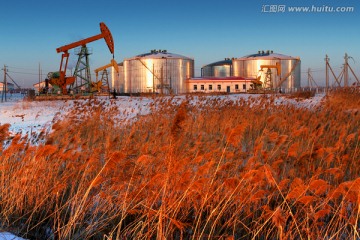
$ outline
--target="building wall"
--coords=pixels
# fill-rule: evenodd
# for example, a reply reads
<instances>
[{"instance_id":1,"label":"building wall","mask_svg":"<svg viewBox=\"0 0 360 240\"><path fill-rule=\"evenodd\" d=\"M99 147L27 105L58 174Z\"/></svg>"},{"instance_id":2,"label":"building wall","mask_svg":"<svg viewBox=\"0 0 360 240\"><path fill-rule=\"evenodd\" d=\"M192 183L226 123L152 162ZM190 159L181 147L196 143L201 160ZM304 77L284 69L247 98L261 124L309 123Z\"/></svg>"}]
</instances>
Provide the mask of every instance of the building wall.
<instances>
[{"instance_id":1,"label":"building wall","mask_svg":"<svg viewBox=\"0 0 360 240\"><path fill-rule=\"evenodd\" d=\"M242 80L234 81L222 80L224 81L218 80L214 81L198 80L189 80L188 83L188 92L191 93L199 92L208 93L224 92L233 93L245 93L248 91L247 90L251 89L251 84L252 84L251 80Z\"/></svg>"},{"instance_id":2,"label":"building wall","mask_svg":"<svg viewBox=\"0 0 360 240\"><path fill-rule=\"evenodd\" d=\"M10 91L15 89L14 86L14 84L8 83L7 84L7 88L6 86L7 91ZM5 84L4 83L0 83L0 91L3 91L4 89Z\"/></svg>"}]
</instances>

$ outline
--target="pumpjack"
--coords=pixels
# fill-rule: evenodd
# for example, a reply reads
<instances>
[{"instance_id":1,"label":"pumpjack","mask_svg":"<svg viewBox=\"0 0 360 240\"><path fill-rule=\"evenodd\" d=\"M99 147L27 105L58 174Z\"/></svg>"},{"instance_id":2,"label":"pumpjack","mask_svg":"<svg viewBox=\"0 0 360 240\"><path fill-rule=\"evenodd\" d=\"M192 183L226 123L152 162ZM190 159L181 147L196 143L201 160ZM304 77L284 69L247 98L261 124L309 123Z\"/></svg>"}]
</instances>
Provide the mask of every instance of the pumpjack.
<instances>
[{"instance_id":1,"label":"pumpjack","mask_svg":"<svg viewBox=\"0 0 360 240\"><path fill-rule=\"evenodd\" d=\"M83 78L83 82L76 88L84 88L90 89L92 84L90 76L90 70L88 57L89 53L86 44L100 39L104 39L108 47L114 58L114 43L112 35L105 23L101 22L100 25L100 29L101 33L97 35L75 42L63 46L56 49L57 53L62 53L59 71L57 72L50 72L48 75L49 83L55 87L61 90L62 94L68 94L67 86L74 88L74 84L76 81L77 73L83 70L87 71L87 77ZM82 48L77 54L79 56L77 65L73 76L66 76L66 72L69 58L70 55L69 50L80 47ZM79 66L83 64L83 67ZM83 60L85 57L85 61Z\"/></svg>"},{"instance_id":2,"label":"pumpjack","mask_svg":"<svg viewBox=\"0 0 360 240\"><path fill-rule=\"evenodd\" d=\"M110 87L108 77L108 73L107 68L112 67L114 68L117 73L119 73L119 68L117 62L113 59L111 59L110 63L94 70L94 71L96 75L96 82L93 82L91 86L91 91L94 92L104 92L106 91L110 93ZM99 72L102 71L101 77L100 81L98 78Z\"/></svg>"},{"instance_id":3,"label":"pumpjack","mask_svg":"<svg viewBox=\"0 0 360 240\"><path fill-rule=\"evenodd\" d=\"M253 85L252 89L247 92L254 93L258 93L267 91L271 91L275 88L274 87L272 76L272 72L271 69L276 69L276 72L277 76L281 76L281 65L280 63L276 63L276 65L260 65L260 68L258 76L255 80L252 81L252 85ZM262 81L261 82L262 72L263 74L265 67L267 70L265 74L265 79Z\"/></svg>"}]
</instances>

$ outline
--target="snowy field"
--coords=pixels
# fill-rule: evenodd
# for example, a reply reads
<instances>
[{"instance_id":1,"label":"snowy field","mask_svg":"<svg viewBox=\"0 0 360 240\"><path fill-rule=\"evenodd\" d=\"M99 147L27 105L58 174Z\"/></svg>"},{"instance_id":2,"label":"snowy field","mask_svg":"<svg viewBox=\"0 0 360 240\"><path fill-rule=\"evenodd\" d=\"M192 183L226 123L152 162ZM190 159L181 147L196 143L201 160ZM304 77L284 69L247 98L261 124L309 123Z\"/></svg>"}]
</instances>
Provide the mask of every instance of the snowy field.
<instances>
[{"instance_id":1,"label":"snowy field","mask_svg":"<svg viewBox=\"0 0 360 240\"><path fill-rule=\"evenodd\" d=\"M18 134L32 136L36 136L39 132L43 130L46 132L50 131L53 123L64 116L74 105L74 101L90 101L88 100L73 100L41 101L27 101L22 99L21 95L12 95L7 100L9 101L0 103L0 124L3 125L7 123L11 125L10 130L13 135ZM124 119L134 119L138 115L150 114L150 104L154 102L153 98L139 97L119 97L115 100L111 100L107 97L100 97L99 100L110 106L110 101L116 104L120 111L119 120ZM324 95L320 94L312 98L303 100L290 99L280 96L276 99L276 104L293 104L300 107L311 108L315 107L320 103ZM255 95L251 94L232 94L234 95L212 96L206 96L210 98L217 98L231 100L236 100L240 98L255 98L261 96L260 94ZM185 96L179 96L174 98L174 101L178 101L180 102L185 99ZM197 98L195 97L192 104L196 104Z\"/></svg>"},{"instance_id":2,"label":"snowy field","mask_svg":"<svg viewBox=\"0 0 360 240\"><path fill-rule=\"evenodd\" d=\"M8 101L0 103L0 125L10 124L10 131L12 135L18 134L31 136L35 136L43 130L46 132L50 131L53 123L62 118L74 107L74 101L85 102L90 100L65 100L43 101L29 101L25 100L19 95L14 95L6 100ZM119 119L125 118L130 119L134 118L139 114L148 114L148 104L152 102L152 99L144 98L140 98L118 97L117 100L112 100L119 108L122 112L122 116L119 116ZM110 105L110 100L106 97L101 97L98 99L106 105Z\"/></svg>"}]
</instances>

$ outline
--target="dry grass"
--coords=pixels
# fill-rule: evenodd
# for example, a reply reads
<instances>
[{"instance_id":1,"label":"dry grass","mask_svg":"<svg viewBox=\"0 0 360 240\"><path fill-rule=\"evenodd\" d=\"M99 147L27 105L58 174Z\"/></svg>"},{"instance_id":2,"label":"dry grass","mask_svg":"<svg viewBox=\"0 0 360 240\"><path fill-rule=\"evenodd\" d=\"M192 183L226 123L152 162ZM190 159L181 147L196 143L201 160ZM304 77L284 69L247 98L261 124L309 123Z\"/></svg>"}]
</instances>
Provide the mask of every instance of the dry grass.
<instances>
[{"instance_id":1,"label":"dry grass","mask_svg":"<svg viewBox=\"0 0 360 240\"><path fill-rule=\"evenodd\" d=\"M332 94L322 106L315 109L301 109L288 105L275 105L273 98L262 97L258 99L231 101L200 96L196 106L189 104L194 96L190 96L179 105L174 104L171 98L157 98L152 106L152 114L140 117L135 123L115 122L115 117L121 109L93 100L91 104L74 103L74 109L65 120L55 124L53 133L46 138L46 144L36 147L30 146L18 136L13 139L12 143L0 156L0 213L1 225L8 229L15 228L23 236L34 239L247 239L359 239L360 194L359 137L359 113L352 111L344 111L342 106L348 104L347 92L337 92ZM0 140L5 140L7 126L0 126L5 131L1 131ZM353 92L352 99L360 94Z\"/></svg>"},{"instance_id":2,"label":"dry grass","mask_svg":"<svg viewBox=\"0 0 360 240\"><path fill-rule=\"evenodd\" d=\"M350 110L355 110L359 111L360 109L360 100L359 96L360 88L356 88L350 87L352 88L348 88L338 89L339 90L329 92L328 105L335 108L340 105L343 109Z\"/></svg>"},{"instance_id":3,"label":"dry grass","mask_svg":"<svg viewBox=\"0 0 360 240\"><path fill-rule=\"evenodd\" d=\"M302 99L307 99L311 98L315 96L315 91L305 90L303 91L297 91L293 93L287 95L288 98L299 99L299 100Z\"/></svg>"}]
</instances>

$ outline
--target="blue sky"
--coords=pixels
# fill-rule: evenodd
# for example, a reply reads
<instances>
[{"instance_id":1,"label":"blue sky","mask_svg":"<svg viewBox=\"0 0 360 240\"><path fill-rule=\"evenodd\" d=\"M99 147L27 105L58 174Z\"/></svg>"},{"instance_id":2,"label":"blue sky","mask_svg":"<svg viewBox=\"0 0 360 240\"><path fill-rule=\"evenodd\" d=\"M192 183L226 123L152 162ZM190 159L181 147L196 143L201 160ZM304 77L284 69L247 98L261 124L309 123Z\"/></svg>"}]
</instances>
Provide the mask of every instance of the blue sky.
<instances>
[{"instance_id":1,"label":"blue sky","mask_svg":"<svg viewBox=\"0 0 360 240\"><path fill-rule=\"evenodd\" d=\"M360 0L307 0L303 1L287 0L265 0L243 1L237 0L219 1L209 0L205 1L187 0L144 0L132 1L128 0L76 1L65 0L61 1L43 1L14 0L1 3L0 26L0 64L9 66L9 75L21 85L27 87L38 81L38 67L40 62L44 78L48 71L58 71L62 54L56 53L56 48L100 33L99 23L104 21L111 31L115 42L115 58L118 62L153 49L165 49L171 52L195 58L195 74L200 75L201 66L230 57L240 57L262 50L269 50L291 56L299 56L302 61L302 86L307 85L307 68L315 69L313 75L320 86L324 83L325 73L325 54L329 54L330 62L336 73L340 72L344 54L348 53L354 60L350 60L350 64L360 78ZM104 41L100 40L87 44L92 49L91 62L92 70L108 63L112 57ZM335 7L354 7L354 13L296 13L287 11L289 6L314 6L320 7L324 6ZM270 5L286 5L286 11L274 13L262 12L262 8L268 11ZM70 65L76 63L76 56L70 51Z\"/></svg>"}]
</instances>

